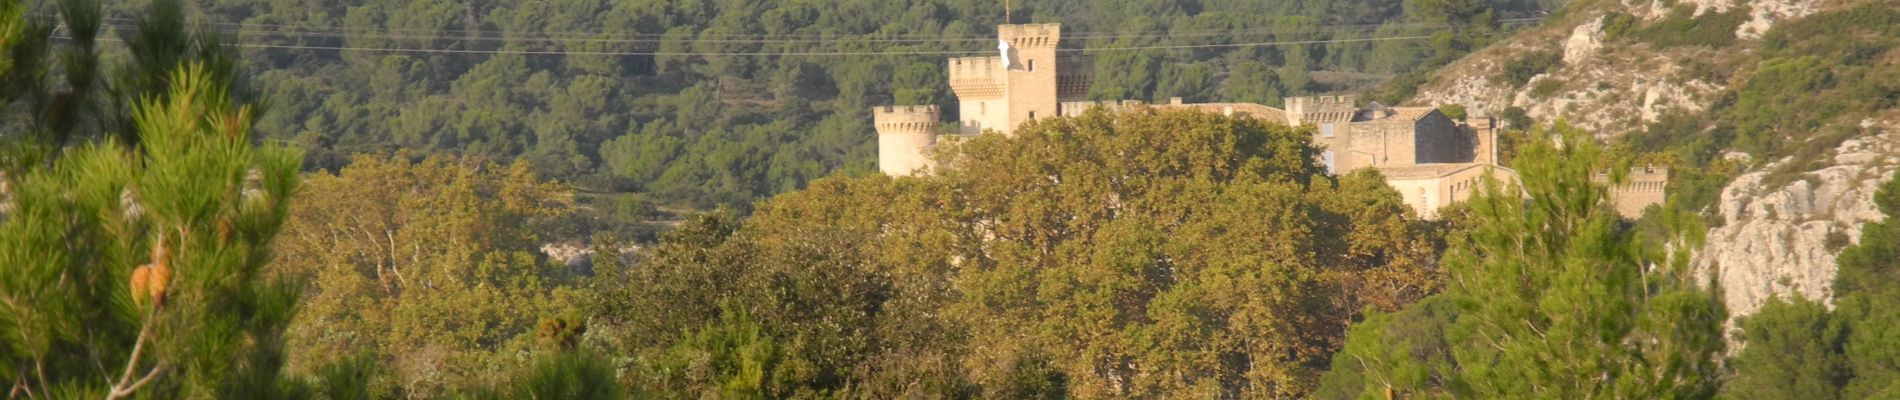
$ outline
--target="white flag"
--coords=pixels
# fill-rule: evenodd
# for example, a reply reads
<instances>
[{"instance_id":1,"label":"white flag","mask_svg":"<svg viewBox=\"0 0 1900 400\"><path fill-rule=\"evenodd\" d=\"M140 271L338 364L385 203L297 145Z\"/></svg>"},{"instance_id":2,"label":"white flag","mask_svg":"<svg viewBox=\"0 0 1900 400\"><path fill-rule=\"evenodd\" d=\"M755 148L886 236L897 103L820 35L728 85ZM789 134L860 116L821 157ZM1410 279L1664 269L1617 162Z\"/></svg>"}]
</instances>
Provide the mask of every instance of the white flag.
<instances>
[{"instance_id":1,"label":"white flag","mask_svg":"<svg viewBox=\"0 0 1900 400\"><path fill-rule=\"evenodd\" d=\"M998 49L1000 52L1003 66L1007 69L1012 65L1009 56L1009 52L1010 48L1009 44L1006 40L1000 39Z\"/></svg>"}]
</instances>

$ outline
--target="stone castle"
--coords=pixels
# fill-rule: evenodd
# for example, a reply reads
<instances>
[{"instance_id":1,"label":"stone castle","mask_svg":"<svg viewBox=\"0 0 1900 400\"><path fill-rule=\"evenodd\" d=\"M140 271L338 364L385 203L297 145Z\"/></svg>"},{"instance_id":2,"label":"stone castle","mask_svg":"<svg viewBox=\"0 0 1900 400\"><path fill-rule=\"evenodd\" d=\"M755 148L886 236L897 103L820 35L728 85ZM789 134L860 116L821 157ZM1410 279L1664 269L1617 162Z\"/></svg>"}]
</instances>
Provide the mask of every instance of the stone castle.
<instances>
[{"instance_id":1,"label":"stone castle","mask_svg":"<svg viewBox=\"0 0 1900 400\"><path fill-rule=\"evenodd\" d=\"M999 52L996 56L951 58L947 66L949 83L959 102L956 136L993 132L1009 136L1018 125L1041 118L1078 115L1098 106L1112 111L1130 107L1185 108L1231 115L1239 114L1292 126L1314 125L1314 143L1323 149L1319 160L1331 174L1366 168L1377 169L1423 218L1436 218L1440 207L1469 198L1487 173L1504 180L1515 179L1515 171L1498 165L1496 136L1499 122L1486 116L1454 120L1432 107L1391 107L1374 102L1361 105L1355 96L1288 97L1285 109L1250 103L1185 103L1175 97L1166 104L1149 105L1138 101L1089 101L1085 97L1091 83L1092 64L1082 57L1058 57L1056 50L1061 38L1060 24L999 25ZM934 166L927 153L939 140L940 109L933 105L874 107L873 116L878 138L879 169L887 175L900 176L928 173ZM1667 170L1633 170L1630 183L1614 190L1617 210L1626 216L1638 216L1646 205L1660 203Z\"/></svg>"}]
</instances>

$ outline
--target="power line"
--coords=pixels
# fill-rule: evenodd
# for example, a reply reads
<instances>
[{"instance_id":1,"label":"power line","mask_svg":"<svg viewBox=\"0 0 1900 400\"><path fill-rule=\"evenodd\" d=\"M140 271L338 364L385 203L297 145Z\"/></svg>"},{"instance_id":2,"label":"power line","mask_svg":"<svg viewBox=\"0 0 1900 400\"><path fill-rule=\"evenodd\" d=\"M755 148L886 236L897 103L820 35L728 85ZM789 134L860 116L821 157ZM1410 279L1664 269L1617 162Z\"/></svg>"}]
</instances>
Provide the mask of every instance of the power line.
<instances>
[{"instance_id":1,"label":"power line","mask_svg":"<svg viewBox=\"0 0 1900 400\"><path fill-rule=\"evenodd\" d=\"M544 42L647 43L659 43L671 40L700 43L752 43L763 44L851 42L926 43L982 42L996 40L992 36L973 37L890 34L839 35L823 34L725 34L693 33L680 38L667 38L665 34L587 32L513 32L489 30L459 30L453 29L427 30L246 23L213 22L209 25L225 26L220 31L227 33L351 39L452 40L498 42L539 41ZM1076 40L1142 38L1227 37L1258 35L1286 35L1375 31L1383 29L1445 29L1455 27L1449 24L1387 24L1342 25L1327 27L1275 28L1245 30L1223 30L1122 33L1081 32L1064 35L1065 39ZM122 28L136 28L128 18L108 18L103 27ZM1499 21L1500 24L1511 25L1538 22L1543 18L1519 18ZM397 32L422 32L428 35L398 35ZM474 35L444 36L440 34L458 32ZM297 31L268 28L293 28Z\"/></svg>"},{"instance_id":2,"label":"power line","mask_svg":"<svg viewBox=\"0 0 1900 400\"><path fill-rule=\"evenodd\" d=\"M459 42L497 42L501 44L664 44L670 40L643 40L639 38L522 38L518 36L506 36L500 39L489 36L402 36L398 34L337 34L333 32L282 32L278 30L223 30L228 34L259 34L268 38L284 38L288 40L305 40L309 38L333 38L337 40L455 40ZM987 42L995 38L983 38L979 40L955 40L951 38L913 38L909 40L892 40L888 38L864 38L860 40L781 40L703 40L699 37L681 41L696 44L873 44L877 42L908 42L912 44L966 42ZM1129 34L1123 36L1069 36L1074 40L1087 40L1094 38L1177 38L1196 36L1195 34ZM1369 27L1365 28L1333 28L1329 30L1306 30L1310 32L1364 32L1368 30L1382 30L1386 27ZM1199 45L1199 47L1228 47L1247 44L1219 44L1215 45ZM130 25L105 25L114 28L138 28ZM1275 32L1296 32L1296 30L1275 30ZM1245 36L1245 34L1226 34L1226 36ZM329 45L329 47L348 47L348 45ZM1451 25L1435 25L1439 28L1447 28ZM323 47L323 45L306 45L306 47ZM1417 25L1417 27L1431 27L1431 25Z\"/></svg>"},{"instance_id":3,"label":"power line","mask_svg":"<svg viewBox=\"0 0 1900 400\"><path fill-rule=\"evenodd\" d=\"M569 51L539 50L495 50L371 47L288 45L257 43L236 43L231 46L247 48L342 51L386 52L394 53L548 55L651 56L764 57L825 56L893 56L916 55L956 55L987 54L994 50L958 51L819 51L795 52L659 52ZM1071 52L1092 53L1120 51L1272 46L1416 40L1429 38L1431 36L1398 36L1369 38L1235 43L1223 44L1169 45L1070 49L1058 49L1057 52ZM115 38L100 38L106 41L121 41ZM72 39L60 35L58 39Z\"/></svg>"},{"instance_id":4,"label":"power line","mask_svg":"<svg viewBox=\"0 0 1900 400\"><path fill-rule=\"evenodd\" d=\"M1214 48L1235 47L1245 47L1291 45L1367 42L1383 41L1427 39L1432 36L1404 36L1398 37L1344 39L1297 41L1220 44L1185 45L1137 46L1130 47L1067 49L1058 49L1057 52L1096 52L1142 50L1167 49Z\"/></svg>"}]
</instances>

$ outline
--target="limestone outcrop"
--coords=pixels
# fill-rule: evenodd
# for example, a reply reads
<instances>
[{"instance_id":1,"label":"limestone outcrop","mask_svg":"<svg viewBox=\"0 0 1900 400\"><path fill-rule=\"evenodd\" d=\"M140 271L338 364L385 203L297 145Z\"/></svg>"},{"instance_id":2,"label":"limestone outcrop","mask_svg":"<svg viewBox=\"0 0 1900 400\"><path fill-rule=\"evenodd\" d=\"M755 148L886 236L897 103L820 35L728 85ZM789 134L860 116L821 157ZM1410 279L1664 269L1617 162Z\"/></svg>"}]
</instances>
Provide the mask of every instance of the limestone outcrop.
<instances>
[{"instance_id":1,"label":"limestone outcrop","mask_svg":"<svg viewBox=\"0 0 1900 400\"><path fill-rule=\"evenodd\" d=\"M1710 231L1704 248L1692 260L1703 280L1715 273L1722 287L1724 299L1732 316L1750 315L1770 297L1799 295L1822 302L1831 302L1837 256L1842 248L1859 242L1862 224L1885 219L1871 200L1880 186L1894 177L1896 166L1900 164L1900 124L1889 124L1877 134L1846 140L1833 150L1826 167L1803 171L1789 171L1787 164L1803 160L1784 159L1768 165L1761 170L1740 176L1724 189L1716 206L1720 225Z\"/></svg>"}]
</instances>

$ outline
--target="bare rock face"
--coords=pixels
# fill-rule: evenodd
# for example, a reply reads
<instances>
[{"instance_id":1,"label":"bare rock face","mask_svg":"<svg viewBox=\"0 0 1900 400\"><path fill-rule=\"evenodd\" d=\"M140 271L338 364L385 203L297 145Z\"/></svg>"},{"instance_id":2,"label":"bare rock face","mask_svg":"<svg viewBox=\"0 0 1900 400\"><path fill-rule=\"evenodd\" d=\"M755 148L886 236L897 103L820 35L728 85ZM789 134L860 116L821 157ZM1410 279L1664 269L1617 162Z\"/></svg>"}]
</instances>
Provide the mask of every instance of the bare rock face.
<instances>
[{"instance_id":1,"label":"bare rock face","mask_svg":"<svg viewBox=\"0 0 1900 400\"><path fill-rule=\"evenodd\" d=\"M1565 41L1563 61L1567 64L1575 64L1585 60L1601 49L1604 35L1604 18L1599 16L1588 23L1580 25L1573 29L1570 37Z\"/></svg>"},{"instance_id":2,"label":"bare rock face","mask_svg":"<svg viewBox=\"0 0 1900 400\"><path fill-rule=\"evenodd\" d=\"M1817 12L1824 0L1624 0L1576 10L1573 17L1550 21L1452 63L1420 88L1413 105L1459 104L1478 113L1498 115L1511 106L1521 108L1531 117L1544 122L1561 119L1606 138L1638 129L1671 113L1694 114L1704 111L1729 88L1728 78L1711 78L1704 71L1712 68L1736 70L1734 76L1745 76L1753 62L1730 64L1758 38L1778 21L1797 19ZM1650 22L1665 17L1679 4L1693 7L1696 15L1725 12L1745 7L1751 18L1735 31L1741 43L1722 49L1690 46L1669 48L1640 44L1605 43L1605 14L1622 12ZM1555 52L1562 55L1563 64L1532 78L1528 84L1516 86L1494 79L1511 62L1535 53ZM1702 66L1685 60L1704 60Z\"/></svg>"},{"instance_id":3,"label":"bare rock face","mask_svg":"<svg viewBox=\"0 0 1900 400\"><path fill-rule=\"evenodd\" d=\"M1860 240L1862 224L1885 219L1871 200L1881 185L1893 178L1896 166L1900 164L1900 125L1888 124L1883 133L1844 141L1831 154L1830 166L1808 171L1785 171L1782 164L1798 161L1784 159L1755 172L1742 175L1725 188L1717 205L1722 226L1710 230L1705 247L1694 258L1694 266L1703 280L1716 273L1732 318L1751 314L1770 297L1797 295L1830 304L1839 250ZM1791 182L1775 187L1769 185L1793 178Z\"/></svg>"}]
</instances>

